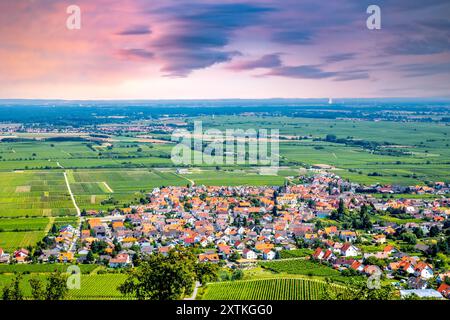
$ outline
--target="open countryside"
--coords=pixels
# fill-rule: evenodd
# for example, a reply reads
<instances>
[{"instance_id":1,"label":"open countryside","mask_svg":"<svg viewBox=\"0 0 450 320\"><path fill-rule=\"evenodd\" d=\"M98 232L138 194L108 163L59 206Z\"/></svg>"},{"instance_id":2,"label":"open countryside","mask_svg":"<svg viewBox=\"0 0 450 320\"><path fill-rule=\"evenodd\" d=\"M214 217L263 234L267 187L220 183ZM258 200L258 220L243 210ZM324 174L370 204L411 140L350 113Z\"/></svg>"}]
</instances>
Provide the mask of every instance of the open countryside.
<instances>
[{"instance_id":1,"label":"open countryside","mask_svg":"<svg viewBox=\"0 0 450 320\"><path fill-rule=\"evenodd\" d=\"M185 260L191 269L189 284L173 296L145 298L182 299L190 297L195 286L194 299L314 300L319 299L352 299L362 283L379 271L381 287L376 299L425 298L447 298L449 282L449 253L450 131L446 109L439 103L392 105L386 101L382 109L351 101L339 107L347 111L338 114L324 105L303 105L255 110L246 106L204 109L188 108L178 114L176 108L164 110L169 115L161 116L158 107L141 106L137 116L134 108L123 107L125 118L114 118L116 109L101 105L60 107L62 113L74 107L80 117L76 123L61 123L59 116L39 118L46 107L27 106L27 112L37 112L32 122L21 116L23 106L15 106L17 113L0 126L0 289L18 280L25 299L33 299L32 279L45 285L52 275L74 265L81 267L81 288L69 290L64 299L139 299L128 286L132 269L142 273L154 259L160 266ZM262 165L226 164L175 165L170 158L176 142L171 135L178 129L192 130L195 121L202 121L204 129L279 129L279 169L274 173L264 171ZM110 117L92 119L91 113L102 113ZM14 106L0 106L1 115Z\"/></svg>"}]
</instances>

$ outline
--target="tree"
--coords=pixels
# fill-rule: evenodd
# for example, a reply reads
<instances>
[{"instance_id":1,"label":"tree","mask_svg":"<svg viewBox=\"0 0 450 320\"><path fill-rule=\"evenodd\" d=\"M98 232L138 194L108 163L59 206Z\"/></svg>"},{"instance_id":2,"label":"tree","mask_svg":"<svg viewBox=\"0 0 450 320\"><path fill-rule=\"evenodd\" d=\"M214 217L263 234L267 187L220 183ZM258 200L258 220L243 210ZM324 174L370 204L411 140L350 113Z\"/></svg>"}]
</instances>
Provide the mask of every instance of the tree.
<instances>
[{"instance_id":1,"label":"tree","mask_svg":"<svg viewBox=\"0 0 450 320\"><path fill-rule=\"evenodd\" d=\"M122 294L133 296L140 300L175 300L180 298L184 295L191 295L195 281L200 281L199 276L206 276L205 269L198 271L197 268L204 268L199 266L196 256L190 251L183 247L176 247L168 252L167 256L157 253L149 256L144 259L139 266L129 271L128 277L123 284L117 288Z\"/></svg>"},{"instance_id":2,"label":"tree","mask_svg":"<svg viewBox=\"0 0 450 320\"><path fill-rule=\"evenodd\" d=\"M417 238L422 238L424 237L424 233L422 229L417 227L413 229L413 233L415 234Z\"/></svg>"},{"instance_id":3,"label":"tree","mask_svg":"<svg viewBox=\"0 0 450 320\"><path fill-rule=\"evenodd\" d=\"M103 254L106 248L108 248L108 243L102 240L98 240L93 242L92 242L91 246L91 250L93 253L102 254Z\"/></svg>"},{"instance_id":4,"label":"tree","mask_svg":"<svg viewBox=\"0 0 450 320\"><path fill-rule=\"evenodd\" d=\"M364 204L361 208L360 213L361 227L366 230L370 230L372 227L372 223L370 220L370 218L368 213L368 209L366 205Z\"/></svg>"},{"instance_id":5,"label":"tree","mask_svg":"<svg viewBox=\"0 0 450 320\"><path fill-rule=\"evenodd\" d=\"M95 260L94 256L92 252L92 250L89 250L88 254L86 256L86 262L89 263L89 264L94 262Z\"/></svg>"},{"instance_id":6,"label":"tree","mask_svg":"<svg viewBox=\"0 0 450 320\"><path fill-rule=\"evenodd\" d=\"M28 280L31 287L31 293L34 300L44 300L45 298L45 292L44 287L41 280L37 278L32 278Z\"/></svg>"},{"instance_id":7,"label":"tree","mask_svg":"<svg viewBox=\"0 0 450 320\"><path fill-rule=\"evenodd\" d=\"M209 263L198 263L196 269L195 268L196 274L198 279L202 285L208 282L217 281L218 277L219 266L215 264Z\"/></svg>"},{"instance_id":8,"label":"tree","mask_svg":"<svg viewBox=\"0 0 450 320\"><path fill-rule=\"evenodd\" d=\"M61 300L65 298L68 292L67 283L67 276L64 275L59 272L56 272L51 274L48 278L45 296L46 296L46 300Z\"/></svg>"},{"instance_id":9,"label":"tree","mask_svg":"<svg viewBox=\"0 0 450 320\"><path fill-rule=\"evenodd\" d=\"M322 229L323 228L323 224L321 220L317 220L315 224L315 229L318 230Z\"/></svg>"},{"instance_id":10,"label":"tree","mask_svg":"<svg viewBox=\"0 0 450 320\"><path fill-rule=\"evenodd\" d=\"M345 211L345 205L343 200L342 197L339 201L338 210L337 209L338 217L340 218L344 215Z\"/></svg>"},{"instance_id":11,"label":"tree","mask_svg":"<svg viewBox=\"0 0 450 320\"><path fill-rule=\"evenodd\" d=\"M229 256L229 260L235 262L240 259L241 259L241 255L236 251L235 251Z\"/></svg>"},{"instance_id":12,"label":"tree","mask_svg":"<svg viewBox=\"0 0 450 320\"><path fill-rule=\"evenodd\" d=\"M440 232L440 230L438 226L433 226L430 228L429 235L431 237L436 237Z\"/></svg>"},{"instance_id":13,"label":"tree","mask_svg":"<svg viewBox=\"0 0 450 320\"><path fill-rule=\"evenodd\" d=\"M237 269L233 271L232 276L232 280L240 280L242 279L244 275L242 270L238 269Z\"/></svg>"},{"instance_id":14,"label":"tree","mask_svg":"<svg viewBox=\"0 0 450 320\"><path fill-rule=\"evenodd\" d=\"M383 269L386 265L386 263L383 259L379 259L373 256L371 256L366 258L365 259L365 264L370 265L375 265Z\"/></svg>"},{"instance_id":15,"label":"tree","mask_svg":"<svg viewBox=\"0 0 450 320\"><path fill-rule=\"evenodd\" d=\"M11 283L3 288L3 292L2 297L3 295L3 300L23 300L23 294L20 288L20 284L22 277L21 273L15 275L15 277Z\"/></svg>"},{"instance_id":16,"label":"tree","mask_svg":"<svg viewBox=\"0 0 450 320\"><path fill-rule=\"evenodd\" d=\"M407 244L415 245L417 242L417 236L415 234L408 232L401 234L402 241L403 239Z\"/></svg>"}]
</instances>

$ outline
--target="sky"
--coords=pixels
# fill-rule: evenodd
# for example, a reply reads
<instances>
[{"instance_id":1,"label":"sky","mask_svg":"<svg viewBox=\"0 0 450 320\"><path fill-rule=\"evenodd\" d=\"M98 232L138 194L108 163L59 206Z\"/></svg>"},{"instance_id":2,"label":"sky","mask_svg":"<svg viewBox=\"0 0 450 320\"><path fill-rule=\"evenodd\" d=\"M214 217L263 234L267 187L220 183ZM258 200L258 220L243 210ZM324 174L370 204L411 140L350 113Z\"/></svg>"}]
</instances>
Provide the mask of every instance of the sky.
<instances>
[{"instance_id":1,"label":"sky","mask_svg":"<svg viewBox=\"0 0 450 320\"><path fill-rule=\"evenodd\" d=\"M344 0L328 1L306 0L262 0L256 1L212 0L0 0L0 99L210 99L233 98L293 98L450 97L450 2L446 0ZM381 9L381 30L369 30L366 25L368 5L377 4ZM69 30L66 26L69 5L77 5L81 10L81 30Z\"/></svg>"}]
</instances>

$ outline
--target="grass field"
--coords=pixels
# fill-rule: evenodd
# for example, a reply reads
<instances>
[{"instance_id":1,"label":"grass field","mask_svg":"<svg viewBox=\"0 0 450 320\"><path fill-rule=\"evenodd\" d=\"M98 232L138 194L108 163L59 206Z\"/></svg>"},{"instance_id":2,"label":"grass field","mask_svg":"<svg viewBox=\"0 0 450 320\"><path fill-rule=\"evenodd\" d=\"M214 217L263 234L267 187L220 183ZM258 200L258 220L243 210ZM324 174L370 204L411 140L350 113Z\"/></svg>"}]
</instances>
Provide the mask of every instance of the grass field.
<instances>
[{"instance_id":1,"label":"grass field","mask_svg":"<svg viewBox=\"0 0 450 320\"><path fill-rule=\"evenodd\" d=\"M233 281L214 283L210 283L202 297L203 300L317 300L322 298L325 288L329 286L326 282L308 279L290 278L278 278L276 279L263 279L251 280ZM342 290L340 286L332 286L336 290Z\"/></svg>"}]
</instances>

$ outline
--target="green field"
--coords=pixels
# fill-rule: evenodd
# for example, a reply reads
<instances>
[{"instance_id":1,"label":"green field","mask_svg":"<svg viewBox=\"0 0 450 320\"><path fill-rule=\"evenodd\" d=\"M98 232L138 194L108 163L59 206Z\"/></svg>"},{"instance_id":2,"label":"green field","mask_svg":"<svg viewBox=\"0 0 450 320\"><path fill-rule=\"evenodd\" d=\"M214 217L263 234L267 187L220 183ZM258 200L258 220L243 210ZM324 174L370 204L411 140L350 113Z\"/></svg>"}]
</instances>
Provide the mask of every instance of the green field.
<instances>
[{"instance_id":1,"label":"green field","mask_svg":"<svg viewBox=\"0 0 450 320\"><path fill-rule=\"evenodd\" d=\"M58 216L75 215L75 211L68 192L62 172L32 171L20 171L16 172L0 172L0 217L29 217Z\"/></svg>"},{"instance_id":2,"label":"green field","mask_svg":"<svg viewBox=\"0 0 450 320\"><path fill-rule=\"evenodd\" d=\"M226 171L226 172L215 170L201 170L203 171L180 175L186 178L194 181L196 185L218 186L227 185L231 186L246 185L262 186L283 185L285 180L284 177L277 175L261 175L257 173L244 170Z\"/></svg>"},{"instance_id":3,"label":"green field","mask_svg":"<svg viewBox=\"0 0 450 320\"><path fill-rule=\"evenodd\" d=\"M281 165L300 164L308 165L319 164L327 164L338 168L337 174L354 181L367 184L376 183L398 184L409 185L418 183L422 184L426 181L450 181L450 165L448 161L450 154L450 127L444 124L407 122L381 121L367 121L279 117L265 116L249 116L245 117L231 116L221 116L217 117L202 117L204 128L217 128L222 130L234 128L246 129L250 128L279 129L281 135L302 137L302 140L281 140L280 145ZM363 140L386 144L386 149L394 149L399 153L394 155L387 153L376 154L363 148L336 143L317 141L318 137L322 139L328 134L332 134L339 138L350 138L356 140ZM372 177L367 175L378 171L382 176Z\"/></svg>"},{"instance_id":4,"label":"green field","mask_svg":"<svg viewBox=\"0 0 450 320\"><path fill-rule=\"evenodd\" d=\"M204 129L213 128L221 130L232 129L279 129L281 137L289 137L280 141L280 165L285 166L307 166L317 164L327 164L335 167L338 174L354 181L367 184L378 183L411 185L428 181L450 181L450 165L448 161L450 154L450 126L440 123L348 120L342 119L322 119L270 116L218 116L213 118L209 117L198 117L194 119L186 119L188 123L202 119ZM158 144L143 140L130 134L126 137L114 135L109 143L82 141L57 141L51 142L43 140L9 142L0 144L0 171L6 171L32 169L84 169L119 168L148 169L159 167L175 167L170 159L173 143ZM377 153L357 146L320 141L329 133L339 138L370 141L385 144ZM224 179L198 176L199 183L212 184L225 182L231 179L234 184L256 183L262 184L267 183L251 177L228 176L226 171ZM89 180L91 184L78 186L81 190L96 192L101 200L102 187ZM26 134L17 134L22 138L32 138L40 135ZM235 169L240 166L228 166L224 165L220 167ZM301 140L292 140L290 137L301 137ZM376 171L380 176L369 176ZM276 183L276 179L266 182ZM146 183L141 187L149 187ZM162 133L161 137L168 138Z\"/></svg>"},{"instance_id":5,"label":"green field","mask_svg":"<svg viewBox=\"0 0 450 320\"><path fill-rule=\"evenodd\" d=\"M121 274L97 274L87 275L81 274L81 280L80 289L75 289L69 290L67 299L72 300L92 300L99 299L103 300L110 299L126 299L116 288L125 281L127 275ZM45 281L46 277L44 274L25 274L21 281L21 288L24 294L25 298L31 299L31 288L28 281L32 278L38 278ZM13 275L0 274L0 288L11 282L14 277Z\"/></svg>"},{"instance_id":6,"label":"green field","mask_svg":"<svg viewBox=\"0 0 450 320\"><path fill-rule=\"evenodd\" d=\"M52 223L60 225L67 223L76 223L76 212L67 189L64 177L63 172L59 171L19 171L17 172L0 172L0 247L6 250L12 250L21 247L26 247L34 244L42 239L50 228Z\"/></svg>"},{"instance_id":7,"label":"green field","mask_svg":"<svg viewBox=\"0 0 450 320\"><path fill-rule=\"evenodd\" d=\"M283 259L296 258L301 257L305 257L310 256L313 252L313 250L308 248L304 248L306 249L285 250L280 251L280 258Z\"/></svg>"},{"instance_id":8,"label":"green field","mask_svg":"<svg viewBox=\"0 0 450 320\"><path fill-rule=\"evenodd\" d=\"M145 192L151 192L154 188L164 186L183 186L188 185L189 181L171 172L161 172L163 171L137 169L131 170L108 170L84 170L68 171L68 179L77 202L78 206L82 209L106 209L116 206L111 203L103 203L101 202L111 198L118 202L119 207L125 204L137 203L141 197L145 197Z\"/></svg>"},{"instance_id":9,"label":"green field","mask_svg":"<svg viewBox=\"0 0 450 320\"><path fill-rule=\"evenodd\" d=\"M45 231L25 231L23 232L0 232L0 247L7 251L11 251L15 249L25 247L36 244L39 241L45 236Z\"/></svg>"},{"instance_id":10,"label":"green field","mask_svg":"<svg viewBox=\"0 0 450 320\"><path fill-rule=\"evenodd\" d=\"M49 218L32 218L34 219L26 218L4 218L0 220L0 232L11 231L40 231L45 229L49 223Z\"/></svg>"},{"instance_id":11,"label":"green field","mask_svg":"<svg viewBox=\"0 0 450 320\"><path fill-rule=\"evenodd\" d=\"M8 264L10 265L0 265L0 273L50 273L56 271L65 272L70 265L66 264L18 264L14 265ZM83 264L78 266L83 274L88 274L92 271L99 267L97 265Z\"/></svg>"},{"instance_id":12,"label":"green field","mask_svg":"<svg viewBox=\"0 0 450 320\"><path fill-rule=\"evenodd\" d=\"M276 279L266 279L248 280L213 283L208 284L206 291L202 297L203 300L317 300L322 298L325 288L330 285L325 282L316 280L293 278L295 279L285 278L278 278ZM343 290L338 286L334 286L334 290Z\"/></svg>"}]
</instances>

